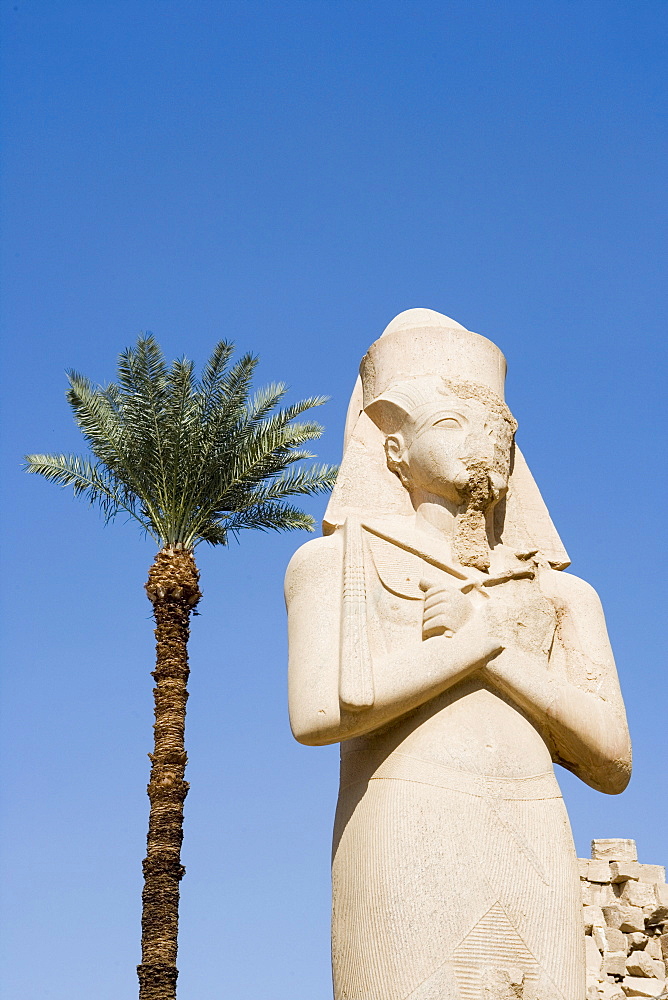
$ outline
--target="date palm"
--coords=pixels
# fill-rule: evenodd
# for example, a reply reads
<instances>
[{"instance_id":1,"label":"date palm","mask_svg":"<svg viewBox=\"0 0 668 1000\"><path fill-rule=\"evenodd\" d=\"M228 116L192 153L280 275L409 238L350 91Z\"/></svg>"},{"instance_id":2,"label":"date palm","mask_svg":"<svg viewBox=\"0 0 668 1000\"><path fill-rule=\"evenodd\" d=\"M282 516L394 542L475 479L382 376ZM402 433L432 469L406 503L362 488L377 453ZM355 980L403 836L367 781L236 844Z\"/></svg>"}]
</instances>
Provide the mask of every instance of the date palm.
<instances>
[{"instance_id":1,"label":"date palm","mask_svg":"<svg viewBox=\"0 0 668 1000\"><path fill-rule=\"evenodd\" d=\"M117 383L97 387L77 372L69 372L68 400L92 457L68 455L27 455L27 471L37 473L100 506L107 521L122 512L131 517L159 546L145 586L154 611L156 644L154 749L148 790L150 809L142 902L142 960L138 968L140 1000L172 1000L176 996L179 883L184 873L180 858L183 829L183 805L187 792L184 734L189 669L187 651L190 617L201 597L194 551L201 542L223 546L245 529L313 530L313 518L287 501L289 497L330 490L336 471L327 466L294 467L295 463L314 457L301 446L322 433L316 422L296 420L303 412L326 401L316 396L280 409L287 387L277 383L250 395L256 359L247 353L232 365L233 344L220 342L197 380L192 362L181 358L168 366L156 341L148 334L120 355Z\"/></svg>"}]
</instances>

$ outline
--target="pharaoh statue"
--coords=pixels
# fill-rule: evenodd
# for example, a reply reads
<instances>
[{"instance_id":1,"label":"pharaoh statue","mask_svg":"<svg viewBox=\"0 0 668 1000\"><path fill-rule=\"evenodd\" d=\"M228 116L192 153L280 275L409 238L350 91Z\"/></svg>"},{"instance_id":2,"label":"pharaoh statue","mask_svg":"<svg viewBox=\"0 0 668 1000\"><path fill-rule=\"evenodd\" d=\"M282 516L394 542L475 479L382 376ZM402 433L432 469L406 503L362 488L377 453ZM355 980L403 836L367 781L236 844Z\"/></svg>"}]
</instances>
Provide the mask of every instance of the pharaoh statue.
<instances>
[{"instance_id":1,"label":"pharaoh statue","mask_svg":"<svg viewBox=\"0 0 668 1000\"><path fill-rule=\"evenodd\" d=\"M630 747L623 703L599 598L587 583L564 571L570 562L515 439L516 422L504 401L505 358L492 342L431 309L412 309L397 316L364 356L349 410L342 465L325 517L324 536L301 546L288 567L286 585L289 628L289 694L291 723L295 738L306 745L341 744L340 787L334 833L332 943L335 1000L585 1000L584 940L577 864L571 829L552 766L556 762L602 793L623 791L630 775Z\"/></svg>"}]
</instances>

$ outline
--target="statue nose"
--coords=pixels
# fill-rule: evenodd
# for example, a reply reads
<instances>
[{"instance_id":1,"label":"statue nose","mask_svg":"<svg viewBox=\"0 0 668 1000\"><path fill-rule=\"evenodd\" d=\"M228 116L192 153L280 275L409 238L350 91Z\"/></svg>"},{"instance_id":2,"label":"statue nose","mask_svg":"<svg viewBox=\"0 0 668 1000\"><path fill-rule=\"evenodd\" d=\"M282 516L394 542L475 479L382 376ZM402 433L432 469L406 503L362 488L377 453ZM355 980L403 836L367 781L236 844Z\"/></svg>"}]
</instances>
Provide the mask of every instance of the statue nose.
<instances>
[{"instance_id":1,"label":"statue nose","mask_svg":"<svg viewBox=\"0 0 668 1000\"><path fill-rule=\"evenodd\" d=\"M494 457L494 444L492 438L485 433L479 432L472 432L467 436L466 445L467 459L478 461L483 461L491 464Z\"/></svg>"}]
</instances>

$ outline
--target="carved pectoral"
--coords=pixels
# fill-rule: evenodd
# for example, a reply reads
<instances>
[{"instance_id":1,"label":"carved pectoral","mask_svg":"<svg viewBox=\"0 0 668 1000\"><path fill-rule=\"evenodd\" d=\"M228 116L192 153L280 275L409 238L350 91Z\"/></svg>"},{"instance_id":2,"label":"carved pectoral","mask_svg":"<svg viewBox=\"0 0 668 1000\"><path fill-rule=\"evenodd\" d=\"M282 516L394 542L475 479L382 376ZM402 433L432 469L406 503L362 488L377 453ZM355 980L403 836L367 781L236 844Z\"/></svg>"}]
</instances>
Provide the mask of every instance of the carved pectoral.
<instances>
[{"instance_id":1,"label":"carved pectoral","mask_svg":"<svg viewBox=\"0 0 668 1000\"><path fill-rule=\"evenodd\" d=\"M481 588L480 581L446 562L438 549L437 540L416 538L416 532L409 532L407 538L399 539L387 533L387 526L380 527L348 518L344 526L343 591L341 625L341 652L339 694L342 705L353 712L372 707L374 701L373 648L387 650L422 640L422 613L426 586L451 585L464 592Z\"/></svg>"}]
</instances>

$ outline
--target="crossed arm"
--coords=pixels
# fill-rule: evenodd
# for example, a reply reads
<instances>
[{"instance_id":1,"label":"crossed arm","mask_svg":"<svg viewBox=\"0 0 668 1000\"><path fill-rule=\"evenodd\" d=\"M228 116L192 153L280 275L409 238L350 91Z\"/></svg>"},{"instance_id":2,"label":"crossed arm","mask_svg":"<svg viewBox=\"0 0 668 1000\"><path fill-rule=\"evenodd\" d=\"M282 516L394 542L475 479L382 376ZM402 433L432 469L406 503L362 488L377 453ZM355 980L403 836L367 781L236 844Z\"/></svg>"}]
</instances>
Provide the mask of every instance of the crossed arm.
<instances>
[{"instance_id":1,"label":"crossed arm","mask_svg":"<svg viewBox=\"0 0 668 1000\"><path fill-rule=\"evenodd\" d=\"M341 541L332 536L307 543L294 555L286 576L289 634L289 698L291 726L297 741L314 746L345 740L375 730L439 695L469 674L479 669L487 682L511 698L548 736L554 758L598 790L613 793L623 790L630 774L630 751L624 711L600 602L594 591L580 580L550 571L551 596L559 610L559 644L552 670L512 649L506 649L489 624L484 609L477 610L453 636L435 635L416 643L408 658L405 649L374 662L374 704L360 711L349 711L339 700ZM600 674L601 681L596 691L583 690L570 679L583 671Z\"/></svg>"}]
</instances>

